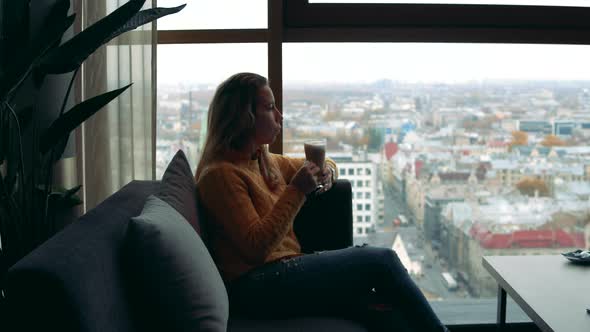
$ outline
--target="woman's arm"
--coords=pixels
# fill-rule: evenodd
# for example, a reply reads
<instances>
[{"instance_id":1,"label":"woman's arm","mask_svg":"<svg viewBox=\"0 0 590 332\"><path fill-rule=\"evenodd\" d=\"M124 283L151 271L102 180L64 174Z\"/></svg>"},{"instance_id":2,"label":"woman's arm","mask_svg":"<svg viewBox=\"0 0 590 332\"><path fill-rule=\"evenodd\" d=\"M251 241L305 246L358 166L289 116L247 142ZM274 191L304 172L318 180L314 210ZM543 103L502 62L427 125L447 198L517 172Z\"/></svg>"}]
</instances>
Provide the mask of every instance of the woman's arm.
<instances>
[{"instance_id":1,"label":"woman's arm","mask_svg":"<svg viewBox=\"0 0 590 332\"><path fill-rule=\"evenodd\" d=\"M288 185L268 214L260 216L255 208L246 183L240 176L237 171L229 166L222 166L211 170L201 176L198 186L200 200L209 214L228 237L232 243L249 263L255 265L262 264L271 251L275 248L286 235L291 227L294 219L305 200L305 195L292 185Z\"/></svg>"}]
</instances>

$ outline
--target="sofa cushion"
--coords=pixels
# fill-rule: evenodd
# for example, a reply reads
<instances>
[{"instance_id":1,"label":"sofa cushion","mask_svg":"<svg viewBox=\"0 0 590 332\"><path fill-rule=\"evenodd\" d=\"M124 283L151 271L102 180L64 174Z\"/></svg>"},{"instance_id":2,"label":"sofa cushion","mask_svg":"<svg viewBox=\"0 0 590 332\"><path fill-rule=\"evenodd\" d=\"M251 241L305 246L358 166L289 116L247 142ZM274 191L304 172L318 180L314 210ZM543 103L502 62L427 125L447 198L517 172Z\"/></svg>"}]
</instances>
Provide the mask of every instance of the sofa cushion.
<instances>
[{"instance_id":1,"label":"sofa cushion","mask_svg":"<svg viewBox=\"0 0 590 332\"><path fill-rule=\"evenodd\" d=\"M131 218L126 235L125 249L129 272L134 280L132 295L139 307L137 314L159 320L146 321L152 331L156 325L166 330L181 331L226 331L229 312L228 296L220 275L204 244L196 232L194 232L183 216L168 204L152 194L147 199L141 215Z\"/></svg>"},{"instance_id":2,"label":"sofa cushion","mask_svg":"<svg viewBox=\"0 0 590 332\"><path fill-rule=\"evenodd\" d=\"M155 195L171 206L182 215L201 236L203 236L198 216L197 207L197 196L195 180L186 156L182 150L178 150L168 165L163 175L161 182L161 190Z\"/></svg>"}]
</instances>

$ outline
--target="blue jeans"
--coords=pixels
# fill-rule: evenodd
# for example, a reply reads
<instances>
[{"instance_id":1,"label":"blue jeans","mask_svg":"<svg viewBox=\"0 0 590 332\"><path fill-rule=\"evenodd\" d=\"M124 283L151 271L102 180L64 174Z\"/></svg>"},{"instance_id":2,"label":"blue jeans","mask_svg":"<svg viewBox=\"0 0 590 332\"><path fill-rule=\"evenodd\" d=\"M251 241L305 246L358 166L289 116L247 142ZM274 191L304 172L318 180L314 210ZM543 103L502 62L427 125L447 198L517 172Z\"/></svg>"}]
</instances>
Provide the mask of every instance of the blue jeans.
<instances>
[{"instance_id":1,"label":"blue jeans","mask_svg":"<svg viewBox=\"0 0 590 332\"><path fill-rule=\"evenodd\" d=\"M410 277L394 251L390 249L373 247L364 245L337 250L319 252L272 262L250 271L228 285L231 311L238 314L245 314L251 317L287 317L306 315L332 315L365 319L372 316L369 308L372 303L387 304L392 310L386 314L392 317L392 312L405 321L389 320L390 326L383 326L383 322L371 324L392 331L408 328L414 331L445 331L446 329L437 317L422 293Z\"/></svg>"}]
</instances>

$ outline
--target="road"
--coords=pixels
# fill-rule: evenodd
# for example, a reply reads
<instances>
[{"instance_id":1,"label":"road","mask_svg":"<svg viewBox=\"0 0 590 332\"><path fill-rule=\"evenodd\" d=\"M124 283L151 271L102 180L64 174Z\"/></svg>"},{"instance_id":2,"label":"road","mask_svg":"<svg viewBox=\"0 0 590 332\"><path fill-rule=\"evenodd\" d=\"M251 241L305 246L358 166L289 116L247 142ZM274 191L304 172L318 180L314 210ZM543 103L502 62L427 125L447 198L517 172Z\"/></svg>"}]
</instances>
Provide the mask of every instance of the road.
<instances>
[{"instance_id":1,"label":"road","mask_svg":"<svg viewBox=\"0 0 590 332\"><path fill-rule=\"evenodd\" d=\"M395 239L396 235L400 235L404 243L409 256L412 261L418 261L422 262L422 276L413 276L414 280L427 297L432 300L441 299L460 299L469 298L469 295L461 283L456 291L449 291L442 280L441 273L446 270L441 265L441 261L435 258L437 256L424 241L424 237L419 232L418 228L412 224L405 226L394 226L391 221L399 214L399 211L406 211L407 207L399 200L399 194L397 194L391 189L385 191L385 196L384 217L385 223L376 227L376 232L363 237L355 237L353 241L355 245L360 245L364 243L375 246L391 248Z\"/></svg>"}]
</instances>

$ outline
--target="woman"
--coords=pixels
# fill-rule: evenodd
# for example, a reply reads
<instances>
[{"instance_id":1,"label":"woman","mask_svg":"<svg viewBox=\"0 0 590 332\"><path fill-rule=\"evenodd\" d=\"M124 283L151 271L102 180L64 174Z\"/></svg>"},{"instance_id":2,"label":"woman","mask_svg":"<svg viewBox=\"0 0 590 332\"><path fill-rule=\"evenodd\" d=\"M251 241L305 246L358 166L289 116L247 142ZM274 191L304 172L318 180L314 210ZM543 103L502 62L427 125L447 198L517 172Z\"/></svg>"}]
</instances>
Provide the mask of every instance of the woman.
<instances>
[{"instance_id":1,"label":"woman","mask_svg":"<svg viewBox=\"0 0 590 332\"><path fill-rule=\"evenodd\" d=\"M210 105L207 137L196 173L200 200L208 216L208 240L213 257L228 288L231 310L245 312L251 316L295 316L319 314L335 314L366 317L373 303L381 303L406 317L408 324L416 331L446 331L419 290L415 285L394 252L389 249L363 246L303 255L293 229L293 220L309 194L317 189L316 177L324 185L319 194L330 189L336 177L336 166L329 158L323 170L311 162L269 153L267 145L274 141L281 129L282 115L274 103L274 97L266 79L260 75L249 73L239 73L229 78L219 86Z\"/></svg>"}]
</instances>

